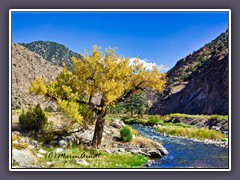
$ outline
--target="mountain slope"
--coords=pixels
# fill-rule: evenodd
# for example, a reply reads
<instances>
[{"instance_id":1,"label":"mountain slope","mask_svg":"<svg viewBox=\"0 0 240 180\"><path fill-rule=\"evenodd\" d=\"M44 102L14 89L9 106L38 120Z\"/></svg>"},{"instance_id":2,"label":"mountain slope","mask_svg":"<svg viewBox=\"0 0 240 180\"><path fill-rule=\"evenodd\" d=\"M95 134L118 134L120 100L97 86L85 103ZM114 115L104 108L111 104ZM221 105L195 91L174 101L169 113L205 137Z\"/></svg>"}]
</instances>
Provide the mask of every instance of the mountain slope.
<instances>
[{"instance_id":1,"label":"mountain slope","mask_svg":"<svg viewBox=\"0 0 240 180\"><path fill-rule=\"evenodd\" d=\"M82 56L72 51L68 48L61 44L55 43L57 42L43 41L33 41L35 42L27 43L21 43L19 44L34 52L38 54L44 58L45 59L51 62L56 65L62 66L63 62L64 63L71 69L73 69L73 66L71 61L71 57L75 57L78 59L82 58L80 57Z\"/></svg>"},{"instance_id":2,"label":"mountain slope","mask_svg":"<svg viewBox=\"0 0 240 180\"><path fill-rule=\"evenodd\" d=\"M197 51L180 60L167 74L168 82L166 89L163 93L158 95L158 100L154 103L149 112L151 114L163 114L175 113L198 114L228 114L228 30L224 33L223 33L210 43L201 48Z\"/></svg>"},{"instance_id":3,"label":"mountain slope","mask_svg":"<svg viewBox=\"0 0 240 180\"><path fill-rule=\"evenodd\" d=\"M36 78L37 77L42 77L49 80L53 80L56 76L61 70L62 68L58 66L56 66L39 55L35 53L30 51L24 47L20 45L13 43L12 44L12 107L13 109L18 108L23 108L35 105L39 102L45 107L49 105L49 103L45 102L43 102L43 97L37 97L33 95L29 94L28 90L30 86L30 80L32 80Z\"/></svg>"}]
</instances>

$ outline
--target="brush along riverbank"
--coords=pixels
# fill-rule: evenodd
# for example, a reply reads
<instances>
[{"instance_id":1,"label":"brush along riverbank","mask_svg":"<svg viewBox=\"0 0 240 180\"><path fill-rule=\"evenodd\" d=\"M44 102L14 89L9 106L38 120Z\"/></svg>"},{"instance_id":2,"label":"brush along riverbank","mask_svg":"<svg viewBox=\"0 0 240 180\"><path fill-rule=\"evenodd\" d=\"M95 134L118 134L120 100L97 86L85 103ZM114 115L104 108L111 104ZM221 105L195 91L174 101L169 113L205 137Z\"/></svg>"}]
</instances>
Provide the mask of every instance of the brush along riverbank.
<instances>
[{"instance_id":1,"label":"brush along riverbank","mask_svg":"<svg viewBox=\"0 0 240 180\"><path fill-rule=\"evenodd\" d=\"M205 122L212 121L215 119L215 121L219 121L223 123L221 124L226 124L227 119L226 116L212 115L213 116L201 115L197 115L171 114L172 115L162 117L154 116L148 116L137 118L122 117L123 121L127 124L131 125L135 124L136 125L141 125L145 126L154 127L156 132L160 133L162 135L172 137L177 137L186 138L199 142L201 142L209 144L214 144L218 146L224 147L228 147L228 132L224 134L225 131L221 131L221 127L215 126L213 126L209 127L208 125L202 126L198 126L188 124L182 122L178 120L173 121L172 118L180 117L181 118L191 118L191 122L193 122L194 117L195 118L199 119L205 119Z\"/></svg>"},{"instance_id":2,"label":"brush along riverbank","mask_svg":"<svg viewBox=\"0 0 240 180\"><path fill-rule=\"evenodd\" d=\"M98 149L95 149L90 146L94 132L94 126L89 126L82 129L75 129L69 134L55 137L48 136L46 135L42 137L38 136L34 136L14 130L12 133L12 167L15 168L140 168L145 166L149 166L153 162L152 159L158 159L163 157L168 153L161 143L141 136L136 131L131 128L132 140L129 142L122 142L120 130L126 126L122 121L114 119L110 121L107 121L104 127L102 142ZM19 129L16 127L18 123L14 122L14 129ZM56 121L56 115L54 121L59 123L60 120ZM52 127L58 127L57 125Z\"/></svg>"}]
</instances>

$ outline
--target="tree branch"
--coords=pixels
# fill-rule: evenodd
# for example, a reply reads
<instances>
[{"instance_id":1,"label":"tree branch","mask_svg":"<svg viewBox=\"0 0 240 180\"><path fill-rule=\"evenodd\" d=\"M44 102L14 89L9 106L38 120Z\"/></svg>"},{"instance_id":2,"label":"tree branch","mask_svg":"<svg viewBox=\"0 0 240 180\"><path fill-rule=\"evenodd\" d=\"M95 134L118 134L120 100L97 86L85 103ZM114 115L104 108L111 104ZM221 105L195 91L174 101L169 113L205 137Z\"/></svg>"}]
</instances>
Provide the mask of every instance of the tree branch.
<instances>
[{"instance_id":1,"label":"tree branch","mask_svg":"<svg viewBox=\"0 0 240 180\"><path fill-rule=\"evenodd\" d=\"M115 102L118 103L122 102L132 94L138 90L142 90L142 91L145 89L139 86L145 82L146 81L142 81L135 87L134 87L127 92L123 94L123 95L118 98L117 99Z\"/></svg>"},{"instance_id":2,"label":"tree branch","mask_svg":"<svg viewBox=\"0 0 240 180\"><path fill-rule=\"evenodd\" d=\"M77 100L75 101L79 104L87 104L85 101Z\"/></svg>"}]
</instances>

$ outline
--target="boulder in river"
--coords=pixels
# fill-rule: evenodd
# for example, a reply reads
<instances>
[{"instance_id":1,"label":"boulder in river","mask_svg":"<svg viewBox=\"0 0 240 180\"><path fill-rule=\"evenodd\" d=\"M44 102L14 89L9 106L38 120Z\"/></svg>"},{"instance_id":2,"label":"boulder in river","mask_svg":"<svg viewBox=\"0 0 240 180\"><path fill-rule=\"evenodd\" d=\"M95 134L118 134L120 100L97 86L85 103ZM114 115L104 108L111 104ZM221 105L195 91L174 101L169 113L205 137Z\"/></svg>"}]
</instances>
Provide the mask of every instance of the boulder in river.
<instances>
[{"instance_id":1,"label":"boulder in river","mask_svg":"<svg viewBox=\"0 0 240 180\"><path fill-rule=\"evenodd\" d=\"M147 167L151 167L153 164L154 163L156 162L153 160L148 160L147 164L146 165Z\"/></svg>"},{"instance_id":2,"label":"boulder in river","mask_svg":"<svg viewBox=\"0 0 240 180\"><path fill-rule=\"evenodd\" d=\"M162 155L167 155L168 154L168 150L167 152L166 148L163 147L161 143L157 142L158 141L149 140L149 141L153 147L157 149Z\"/></svg>"},{"instance_id":3,"label":"boulder in river","mask_svg":"<svg viewBox=\"0 0 240 180\"><path fill-rule=\"evenodd\" d=\"M159 151L155 150L150 150L149 152L148 150L148 154L151 155L148 157L153 158L161 158L162 156L162 155Z\"/></svg>"}]
</instances>

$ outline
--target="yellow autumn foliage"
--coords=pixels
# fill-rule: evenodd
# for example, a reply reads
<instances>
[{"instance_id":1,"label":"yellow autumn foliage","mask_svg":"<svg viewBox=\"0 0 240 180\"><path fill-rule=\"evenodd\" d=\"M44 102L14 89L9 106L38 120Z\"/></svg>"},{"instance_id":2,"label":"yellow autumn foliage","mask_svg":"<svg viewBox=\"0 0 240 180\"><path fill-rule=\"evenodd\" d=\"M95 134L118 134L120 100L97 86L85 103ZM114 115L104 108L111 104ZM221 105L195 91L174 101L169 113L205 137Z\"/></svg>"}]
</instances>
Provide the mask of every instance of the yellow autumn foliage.
<instances>
[{"instance_id":1,"label":"yellow autumn foliage","mask_svg":"<svg viewBox=\"0 0 240 180\"><path fill-rule=\"evenodd\" d=\"M151 89L159 92L163 91L166 81L165 74L158 71L157 67L153 67L151 71L146 69L143 64L137 58L131 65L129 58L124 58L115 54L115 50L110 48L106 50L104 54L101 51L97 46L94 46L91 54L85 53L81 59L71 58L74 66L74 70L72 73L65 65L62 71L52 83L38 77L35 81L31 81L31 85L30 92L40 95L45 95L46 98L57 101L59 109L65 113L70 117L75 119L79 122L81 122L82 118L78 113L79 104L82 97L87 97L85 103L93 110L106 110L111 105L115 105L126 98L131 94L144 89ZM92 101L93 97L99 99L98 103Z\"/></svg>"}]
</instances>

